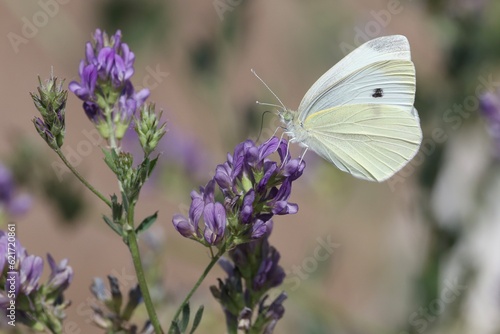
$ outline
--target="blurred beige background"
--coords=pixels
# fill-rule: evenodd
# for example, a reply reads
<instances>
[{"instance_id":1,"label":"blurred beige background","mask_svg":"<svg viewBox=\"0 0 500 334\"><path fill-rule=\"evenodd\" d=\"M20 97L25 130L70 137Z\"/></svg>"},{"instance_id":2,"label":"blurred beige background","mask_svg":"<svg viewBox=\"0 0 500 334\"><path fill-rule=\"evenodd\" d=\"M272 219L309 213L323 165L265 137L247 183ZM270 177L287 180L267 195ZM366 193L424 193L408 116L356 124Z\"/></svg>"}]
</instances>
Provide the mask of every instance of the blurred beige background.
<instances>
[{"instance_id":1,"label":"blurred beige background","mask_svg":"<svg viewBox=\"0 0 500 334\"><path fill-rule=\"evenodd\" d=\"M258 129L247 127L249 117L259 120L265 108L254 106L254 100L276 103L250 71L253 67L286 105L295 109L306 91L320 75L344 56L342 45L356 46L360 30L370 37L401 33L409 38L417 75L417 95L441 89L444 84L442 31L428 14L423 3L416 1L383 1L305 1L278 1L225 2L230 8L219 16L213 1L171 1L164 7L167 31L163 39L145 36L139 47L133 49L136 55L134 85L142 86L153 68L169 73L152 84L150 100L165 111L170 127L194 139L208 155L205 175L191 184L172 185L168 173L142 196L137 212L138 219L160 209L154 233L160 236L165 248L160 267L169 305L160 312L163 323L167 324L175 309L210 259L202 247L178 235L171 224L171 216L189 203L189 194L194 184L204 184L234 145L250 136L256 137ZM398 178L381 184L360 181L335 169L309 152L305 158L309 164L303 177L297 181L292 197L300 209L297 215L276 218L271 242L282 253L281 265L288 271L305 267L306 276L297 287L288 283L283 286L289 294L284 319L277 326L276 333L331 333L370 333L398 333L397 328L407 328L408 317L420 306L415 303L413 286L428 254L431 239L424 206L430 194L418 186L418 172L427 156L422 156ZM12 154L13 144L21 135L30 138L51 162L58 159L38 138L30 119L37 113L27 93L36 89L38 75L45 79L53 68L55 75L68 81L76 79L79 61L84 55L84 46L94 29L102 26L96 11L98 1L59 1L53 16L16 46L12 44L13 33L23 37L23 24L45 9L37 1L1 1L0 8L0 91L1 98L0 151L1 156ZM72 303L68 313L66 333L99 333L97 329L89 324L89 304L92 300L88 287L93 277L119 273L124 284L133 285L133 267L125 246L103 223L101 217L106 208L87 191L83 191L91 206L76 228L65 228L56 222L58 218L40 196L35 199L33 209L26 215L15 219L20 240L30 253L41 255L50 252L57 260L68 258L75 272L74 280L67 294ZM193 305L205 304L206 314L199 333L224 332L222 312L207 289L222 272L217 267L192 299ZM105 194L117 192L117 184L103 162L100 149L96 146L77 168ZM67 132L65 146L75 149L86 139L82 131L92 131L93 125L84 114L79 100L70 93L66 116ZM206 77L193 75L190 60L193 47L206 41L215 44L216 75ZM315 249L329 238L337 245L333 253L326 261L313 260ZM224 42L224 28L232 14L237 24L231 42ZM276 120L268 120L264 128L274 132ZM429 113L417 104L424 122ZM66 172L64 180L74 177ZM424 128L427 136L432 128Z\"/></svg>"}]
</instances>

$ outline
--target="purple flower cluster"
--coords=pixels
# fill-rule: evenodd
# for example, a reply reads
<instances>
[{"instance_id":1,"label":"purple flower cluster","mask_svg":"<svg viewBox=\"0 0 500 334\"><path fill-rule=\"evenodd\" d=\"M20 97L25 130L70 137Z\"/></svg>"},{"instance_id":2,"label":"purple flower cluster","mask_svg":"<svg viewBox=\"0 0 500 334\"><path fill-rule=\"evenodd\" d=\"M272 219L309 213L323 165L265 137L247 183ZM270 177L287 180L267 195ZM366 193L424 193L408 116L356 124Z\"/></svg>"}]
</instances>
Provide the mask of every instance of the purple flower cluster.
<instances>
[{"instance_id":1,"label":"purple flower cluster","mask_svg":"<svg viewBox=\"0 0 500 334\"><path fill-rule=\"evenodd\" d=\"M265 291L281 285L285 277L285 273L282 267L279 266L280 254L274 247L269 245L268 238L270 230L264 238L251 242L239 245L230 251L229 255L234 265L226 259L220 260L220 264L229 276L235 275L235 271L238 271L248 285L248 288L256 292Z\"/></svg>"},{"instance_id":2,"label":"purple flower cluster","mask_svg":"<svg viewBox=\"0 0 500 334\"><path fill-rule=\"evenodd\" d=\"M134 72L134 64L135 56L127 44L121 42L121 34L119 30L110 38L98 28L93 37L94 43L87 42L86 47L86 58L81 61L79 69L80 82L73 81L69 85L69 89L83 101L83 107L89 119L97 125L102 135L106 138L114 134L118 140L122 138L130 122L132 117L148 97L150 93L148 89L143 89L136 93L130 80ZM114 123L116 129L105 128L110 121Z\"/></svg>"},{"instance_id":3,"label":"purple flower cluster","mask_svg":"<svg viewBox=\"0 0 500 334\"><path fill-rule=\"evenodd\" d=\"M219 263L228 276L224 281L220 280L218 286L211 286L211 292L222 306L227 319L228 327L244 329L248 332L265 333L271 333L278 320L282 318L284 311L283 302L288 296L282 292L272 303L266 304L269 290L282 284L285 277L285 272L279 264L280 254L274 247L270 246L268 240L270 232L261 239L239 245L229 252L229 259L222 258Z\"/></svg>"},{"instance_id":4,"label":"purple flower cluster","mask_svg":"<svg viewBox=\"0 0 500 334\"><path fill-rule=\"evenodd\" d=\"M21 195L16 195L16 189L13 177L11 171L4 166L0 162L0 212L5 208L7 212L14 215L21 214L27 211L31 204L31 197L25 194Z\"/></svg>"},{"instance_id":5,"label":"purple flower cluster","mask_svg":"<svg viewBox=\"0 0 500 334\"><path fill-rule=\"evenodd\" d=\"M494 154L497 159L500 159L500 94L490 93L492 92L486 92L480 99L480 106L483 117L487 120L489 132L494 142Z\"/></svg>"},{"instance_id":6,"label":"purple flower cluster","mask_svg":"<svg viewBox=\"0 0 500 334\"><path fill-rule=\"evenodd\" d=\"M229 154L226 162L217 166L214 178L204 187L200 187L200 193L194 191L190 194L192 201L187 218L178 214L173 217L173 225L183 236L197 240L206 245L220 245L229 238L231 244L236 245L260 238L268 232L274 215L295 214L298 210L298 205L288 202L292 187L292 182L301 176L305 167L305 162L298 159L291 159L288 150L288 145L286 141L274 137L258 147L253 141L248 140L237 145L233 155ZM221 202L215 201L215 188L217 184L224 198ZM280 157L280 163L270 160L269 156L277 151ZM200 224L202 216L204 224Z\"/></svg>"},{"instance_id":7,"label":"purple flower cluster","mask_svg":"<svg viewBox=\"0 0 500 334\"><path fill-rule=\"evenodd\" d=\"M40 286L39 282L42 275L44 263L41 257L34 255L29 255L24 247L9 233L0 230L0 282L5 283L0 288L0 307L5 310L9 303L8 292L13 290L17 300L27 299L31 302L27 303L28 309L20 310L27 312L37 312L33 307L37 302L41 302L45 306L55 306L62 302L61 293L68 287L72 280L73 272L66 259L57 264L49 253L47 256L47 260L51 269L51 273L46 284ZM9 243L15 243L15 263L13 264L14 270L10 269L11 264L9 260Z\"/></svg>"}]
</instances>

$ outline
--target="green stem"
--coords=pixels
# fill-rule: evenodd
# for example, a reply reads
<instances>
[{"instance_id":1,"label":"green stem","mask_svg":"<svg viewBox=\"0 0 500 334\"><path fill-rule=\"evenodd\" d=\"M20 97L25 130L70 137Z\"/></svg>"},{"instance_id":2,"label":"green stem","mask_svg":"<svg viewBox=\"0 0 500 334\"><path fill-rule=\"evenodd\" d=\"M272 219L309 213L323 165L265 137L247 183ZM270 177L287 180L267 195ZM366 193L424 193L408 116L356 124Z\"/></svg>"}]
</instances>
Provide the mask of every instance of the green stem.
<instances>
[{"instance_id":1,"label":"green stem","mask_svg":"<svg viewBox=\"0 0 500 334\"><path fill-rule=\"evenodd\" d=\"M108 107L106 107L105 112L107 125L110 133L109 137L109 141L110 147L119 151L116 141L115 136L115 130L113 120L111 119L112 115L112 110Z\"/></svg>"},{"instance_id":2,"label":"green stem","mask_svg":"<svg viewBox=\"0 0 500 334\"><path fill-rule=\"evenodd\" d=\"M213 267L224 253L226 248L222 247L219 251L212 259L210 263L209 263L200 277L177 310L173 318L172 325L177 318L178 318L184 307L189 301L192 296L201 284L208 274ZM170 333L173 329L171 324L171 326L169 331Z\"/></svg>"},{"instance_id":3,"label":"green stem","mask_svg":"<svg viewBox=\"0 0 500 334\"><path fill-rule=\"evenodd\" d=\"M79 180L91 191L105 203L108 207L112 207L112 202L108 199L98 191L80 174L70 163L60 149L55 149L55 151L59 156L64 163Z\"/></svg>"},{"instance_id":4,"label":"green stem","mask_svg":"<svg viewBox=\"0 0 500 334\"><path fill-rule=\"evenodd\" d=\"M128 233L127 239L130 252L132 256L133 261L139 285L150 320L156 334L162 334L163 332L155 310L154 305L151 298L146 280L144 273L137 240L137 235L134 229L134 207L135 203L131 203L129 209L127 217L128 225L131 229Z\"/></svg>"}]
</instances>

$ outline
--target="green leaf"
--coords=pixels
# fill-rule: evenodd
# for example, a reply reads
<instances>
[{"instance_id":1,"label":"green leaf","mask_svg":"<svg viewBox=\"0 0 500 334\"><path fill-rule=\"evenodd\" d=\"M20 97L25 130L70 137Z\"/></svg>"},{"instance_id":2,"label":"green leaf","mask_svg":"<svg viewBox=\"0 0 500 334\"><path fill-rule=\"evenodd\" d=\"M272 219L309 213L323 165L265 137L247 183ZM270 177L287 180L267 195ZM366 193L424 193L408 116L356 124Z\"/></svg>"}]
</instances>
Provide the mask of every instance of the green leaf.
<instances>
[{"instance_id":1,"label":"green leaf","mask_svg":"<svg viewBox=\"0 0 500 334\"><path fill-rule=\"evenodd\" d=\"M121 192L122 198L122 202L123 208L124 208L127 213L129 209L129 205L128 198L124 192L123 191Z\"/></svg>"},{"instance_id":2,"label":"green leaf","mask_svg":"<svg viewBox=\"0 0 500 334\"><path fill-rule=\"evenodd\" d=\"M160 155L157 156L157 157L149 162L149 165L148 176L150 176L152 172L156 165Z\"/></svg>"},{"instance_id":3,"label":"green leaf","mask_svg":"<svg viewBox=\"0 0 500 334\"><path fill-rule=\"evenodd\" d=\"M112 212L113 222L118 225L121 225L121 220L123 212L123 208L122 204L119 203L118 204L116 195L113 194L111 197L112 205Z\"/></svg>"},{"instance_id":4,"label":"green leaf","mask_svg":"<svg viewBox=\"0 0 500 334\"><path fill-rule=\"evenodd\" d=\"M123 297L121 292L120 289L119 283L117 278L111 275L108 275L108 280L109 280L111 296L112 296L111 303L111 308L114 312L114 313L119 315L120 314L121 306L123 301Z\"/></svg>"},{"instance_id":5,"label":"green leaf","mask_svg":"<svg viewBox=\"0 0 500 334\"><path fill-rule=\"evenodd\" d=\"M179 328L178 322L175 319L173 322L172 320L172 324L171 327L169 331L169 334L181 334L181 332Z\"/></svg>"},{"instance_id":6,"label":"green leaf","mask_svg":"<svg viewBox=\"0 0 500 334\"><path fill-rule=\"evenodd\" d=\"M121 226L118 225L113 222L105 215L103 215L103 218L107 225L114 231L119 235L122 236L122 231Z\"/></svg>"},{"instance_id":7,"label":"green leaf","mask_svg":"<svg viewBox=\"0 0 500 334\"><path fill-rule=\"evenodd\" d=\"M192 328L190 332L190 334L193 334L199 325L201 321L203 315L204 307L202 304L197 311L195 315Z\"/></svg>"},{"instance_id":8,"label":"green leaf","mask_svg":"<svg viewBox=\"0 0 500 334\"><path fill-rule=\"evenodd\" d=\"M185 304L182 310L182 317L180 323L180 329L183 334L186 330L189 323L190 313L190 307L188 302L187 304Z\"/></svg>"},{"instance_id":9,"label":"green leaf","mask_svg":"<svg viewBox=\"0 0 500 334\"><path fill-rule=\"evenodd\" d=\"M117 170L115 162L116 157L116 153L113 149L109 151L103 148L101 148L102 151L105 157L104 158L105 163L106 163L111 170L116 174L116 170Z\"/></svg>"},{"instance_id":10,"label":"green leaf","mask_svg":"<svg viewBox=\"0 0 500 334\"><path fill-rule=\"evenodd\" d=\"M158 213L158 211L157 210L154 214L144 219L136 229L136 234L138 234L145 231L156 221Z\"/></svg>"}]
</instances>

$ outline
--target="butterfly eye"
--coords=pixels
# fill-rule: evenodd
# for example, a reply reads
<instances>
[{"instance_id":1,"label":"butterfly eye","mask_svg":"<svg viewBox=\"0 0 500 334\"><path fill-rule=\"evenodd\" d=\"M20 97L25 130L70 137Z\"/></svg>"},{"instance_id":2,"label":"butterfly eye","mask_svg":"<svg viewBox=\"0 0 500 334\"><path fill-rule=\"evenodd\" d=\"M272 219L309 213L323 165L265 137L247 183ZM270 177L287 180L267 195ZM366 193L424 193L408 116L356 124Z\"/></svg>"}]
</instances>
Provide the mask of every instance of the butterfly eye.
<instances>
[{"instance_id":1,"label":"butterfly eye","mask_svg":"<svg viewBox=\"0 0 500 334\"><path fill-rule=\"evenodd\" d=\"M377 88L375 89L374 90L372 96L374 98L378 98L383 97L383 95L384 93L382 88Z\"/></svg>"}]
</instances>

